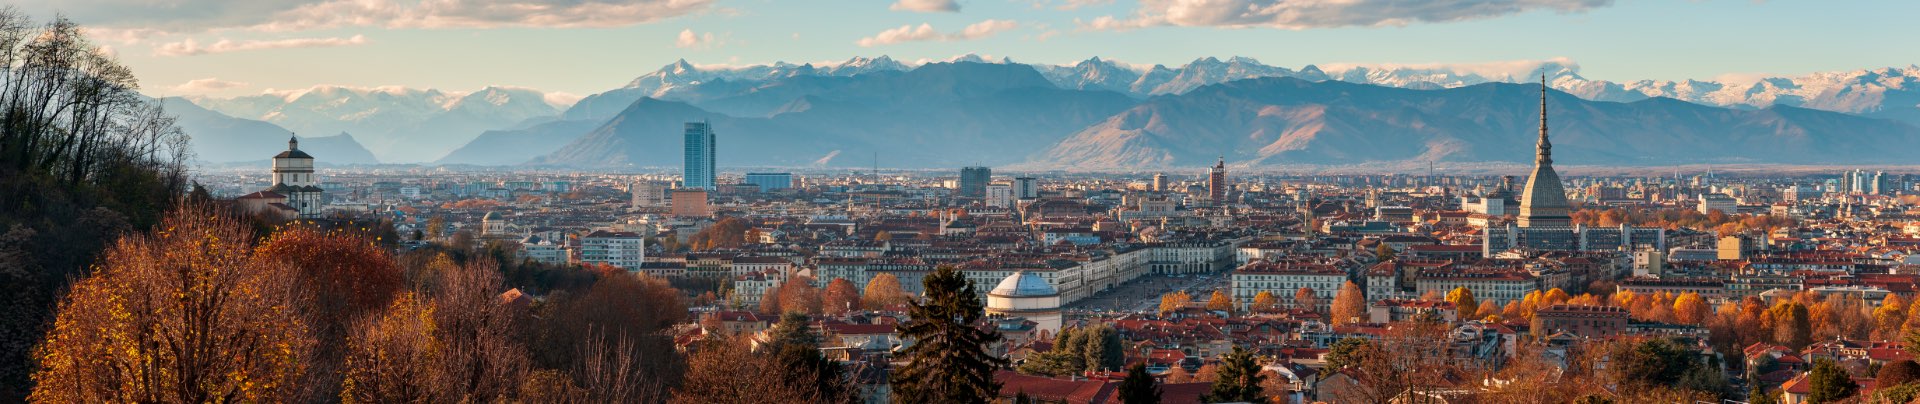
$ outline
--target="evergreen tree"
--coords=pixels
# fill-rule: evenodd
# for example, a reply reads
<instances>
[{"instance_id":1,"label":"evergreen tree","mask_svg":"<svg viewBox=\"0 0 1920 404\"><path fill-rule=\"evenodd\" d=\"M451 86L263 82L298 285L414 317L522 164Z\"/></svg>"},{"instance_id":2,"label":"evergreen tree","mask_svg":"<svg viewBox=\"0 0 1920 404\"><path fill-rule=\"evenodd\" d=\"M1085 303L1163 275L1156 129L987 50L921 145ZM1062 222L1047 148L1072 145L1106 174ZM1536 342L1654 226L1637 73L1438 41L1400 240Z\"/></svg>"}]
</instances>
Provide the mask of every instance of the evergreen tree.
<instances>
[{"instance_id":1,"label":"evergreen tree","mask_svg":"<svg viewBox=\"0 0 1920 404\"><path fill-rule=\"evenodd\" d=\"M1747 400L1749 404L1776 404L1777 400L1773 397L1766 393L1760 382L1756 381L1749 381L1750 389Z\"/></svg>"},{"instance_id":2,"label":"evergreen tree","mask_svg":"<svg viewBox=\"0 0 1920 404\"><path fill-rule=\"evenodd\" d=\"M820 353L820 338L811 329L808 316L797 312L787 312L770 333L766 349L773 353L775 360L786 370L787 380L805 383L808 378L820 399L833 402L846 402L854 398L853 389L846 377L841 365Z\"/></svg>"},{"instance_id":3,"label":"evergreen tree","mask_svg":"<svg viewBox=\"0 0 1920 404\"><path fill-rule=\"evenodd\" d=\"M1810 389L1807 402L1816 404L1834 402L1853 396L1857 390L1857 386L1845 370L1830 360L1821 359L1817 361L1808 378Z\"/></svg>"},{"instance_id":4,"label":"evergreen tree","mask_svg":"<svg viewBox=\"0 0 1920 404\"><path fill-rule=\"evenodd\" d=\"M1095 367L1099 370L1118 370L1123 368L1125 364L1124 342L1120 337L1118 331L1109 325L1102 324L1091 329L1089 339L1089 346L1086 350L1087 363L1091 367Z\"/></svg>"},{"instance_id":5,"label":"evergreen tree","mask_svg":"<svg viewBox=\"0 0 1920 404\"><path fill-rule=\"evenodd\" d=\"M1136 364L1129 368L1127 376L1122 380L1118 387L1118 395L1122 404L1159 404L1161 392L1153 377L1147 371L1144 364Z\"/></svg>"},{"instance_id":6,"label":"evergreen tree","mask_svg":"<svg viewBox=\"0 0 1920 404\"><path fill-rule=\"evenodd\" d=\"M1261 369L1251 352L1236 344L1232 352L1222 357L1222 365L1219 369L1211 390L1202 400L1206 402L1259 402L1262 389L1261 385L1264 378L1260 373Z\"/></svg>"},{"instance_id":7,"label":"evergreen tree","mask_svg":"<svg viewBox=\"0 0 1920 404\"><path fill-rule=\"evenodd\" d=\"M987 345L1000 339L997 334L977 326L984 314L983 305L977 296L975 287L955 267L943 265L924 278L923 301L909 303L910 320L899 326L898 332L912 343L901 352L907 363L892 373L890 384L896 402L916 403L931 402L954 403L974 403L985 402L997 396L1000 384L993 379L993 373L1004 361L986 352Z\"/></svg>"}]
</instances>

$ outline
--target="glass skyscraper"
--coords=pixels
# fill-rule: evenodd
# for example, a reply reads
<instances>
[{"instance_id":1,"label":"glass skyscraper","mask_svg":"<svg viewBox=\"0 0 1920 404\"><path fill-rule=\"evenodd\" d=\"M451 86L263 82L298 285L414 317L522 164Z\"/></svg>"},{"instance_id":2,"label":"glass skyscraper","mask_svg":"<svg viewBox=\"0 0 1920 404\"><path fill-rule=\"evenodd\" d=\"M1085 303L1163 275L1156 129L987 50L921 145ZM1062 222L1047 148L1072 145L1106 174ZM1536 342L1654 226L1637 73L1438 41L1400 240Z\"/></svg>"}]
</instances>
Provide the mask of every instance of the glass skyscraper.
<instances>
[{"instance_id":1,"label":"glass skyscraper","mask_svg":"<svg viewBox=\"0 0 1920 404\"><path fill-rule=\"evenodd\" d=\"M707 122L686 122L684 141L685 150L683 176L683 187L711 190L715 188L715 136Z\"/></svg>"}]
</instances>

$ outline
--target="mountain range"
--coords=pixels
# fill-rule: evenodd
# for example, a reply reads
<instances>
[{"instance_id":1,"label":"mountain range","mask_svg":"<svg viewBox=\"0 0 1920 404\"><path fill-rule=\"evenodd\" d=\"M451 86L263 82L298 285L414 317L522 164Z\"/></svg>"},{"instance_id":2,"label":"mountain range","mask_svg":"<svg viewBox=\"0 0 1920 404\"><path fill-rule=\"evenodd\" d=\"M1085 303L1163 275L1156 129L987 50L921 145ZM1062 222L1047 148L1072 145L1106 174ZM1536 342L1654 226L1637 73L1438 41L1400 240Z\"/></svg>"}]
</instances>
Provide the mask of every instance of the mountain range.
<instances>
[{"instance_id":1,"label":"mountain range","mask_svg":"<svg viewBox=\"0 0 1920 404\"><path fill-rule=\"evenodd\" d=\"M560 110L545 100L545 94L534 90L500 87L487 87L473 92L459 93L391 87L363 88L322 86L309 89L232 98L194 98L193 103L229 116L268 122L302 133L353 133L381 162L406 163L431 161L472 140L483 131L504 128L533 119L553 116Z\"/></svg>"},{"instance_id":2,"label":"mountain range","mask_svg":"<svg viewBox=\"0 0 1920 404\"><path fill-rule=\"evenodd\" d=\"M1574 163L1652 165L1705 161L1801 164L1899 160L1880 151L1912 141L1920 113L1920 66L1760 79L1745 83L1702 81L1612 83L1580 77L1578 64L1563 60L1484 66L1269 66L1249 58L1202 58L1176 68L1158 65L1143 67L1095 57L1072 65L1024 64L969 55L945 61L903 63L884 56L840 62L717 67L677 61L606 92L590 95L561 110L535 90L493 88L457 95L430 90L321 88L238 98L192 100L215 111L313 133L353 132L383 162L498 165L527 164L585 167L672 166L679 164L680 127L688 120L708 120L720 135L722 166L865 166L869 153L896 167L938 167L981 164L1054 169L1117 169L1208 165L1221 155L1237 165L1336 164L1417 159L1440 161L1528 161L1539 86L1508 84L1546 77L1555 91L1549 107L1564 110L1565 160ZM1805 145L1799 150L1757 146L1753 141Z\"/></svg>"},{"instance_id":3,"label":"mountain range","mask_svg":"<svg viewBox=\"0 0 1920 404\"><path fill-rule=\"evenodd\" d=\"M159 100L164 109L177 118L176 123L189 134L189 143L194 152L193 160L206 163L239 163L267 161L276 154L287 149L287 141L293 132L274 124L262 121L236 118L202 108L190 101L175 96ZM377 164L375 156L357 142L352 135L343 132L332 136L302 136L300 147L310 153L327 157L322 162L329 164Z\"/></svg>"}]
</instances>

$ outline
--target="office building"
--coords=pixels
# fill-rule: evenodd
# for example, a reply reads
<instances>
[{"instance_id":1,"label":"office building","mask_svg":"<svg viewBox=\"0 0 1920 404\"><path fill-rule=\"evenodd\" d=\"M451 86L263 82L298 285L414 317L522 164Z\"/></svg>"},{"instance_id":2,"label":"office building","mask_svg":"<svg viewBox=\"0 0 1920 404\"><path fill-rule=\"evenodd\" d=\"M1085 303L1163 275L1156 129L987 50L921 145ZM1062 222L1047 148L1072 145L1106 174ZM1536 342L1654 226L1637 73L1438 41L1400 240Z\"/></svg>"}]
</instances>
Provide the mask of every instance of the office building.
<instances>
[{"instance_id":1,"label":"office building","mask_svg":"<svg viewBox=\"0 0 1920 404\"><path fill-rule=\"evenodd\" d=\"M977 167L965 167L961 170L957 193L959 196L977 198L984 197L986 192L986 187L991 177L991 169L988 167L981 166Z\"/></svg>"},{"instance_id":2,"label":"office building","mask_svg":"<svg viewBox=\"0 0 1920 404\"><path fill-rule=\"evenodd\" d=\"M747 184L752 184L758 186L761 191L766 192L793 187L793 175L790 173L747 173L743 182Z\"/></svg>"},{"instance_id":3,"label":"office building","mask_svg":"<svg viewBox=\"0 0 1920 404\"><path fill-rule=\"evenodd\" d=\"M704 122L689 122L685 124L684 145L685 149L683 175L683 187L710 190L715 189L715 150L716 146L715 136L709 124Z\"/></svg>"},{"instance_id":4,"label":"office building","mask_svg":"<svg viewBox=\"0 0 1920 404\"><path fill-rule=\"evenodd\" d=\"M1033 177L1016 177L1013 183L1013 189L1018 199L1035 199L1039 198L1038 180Z\"/></svg>"}]
</instances>

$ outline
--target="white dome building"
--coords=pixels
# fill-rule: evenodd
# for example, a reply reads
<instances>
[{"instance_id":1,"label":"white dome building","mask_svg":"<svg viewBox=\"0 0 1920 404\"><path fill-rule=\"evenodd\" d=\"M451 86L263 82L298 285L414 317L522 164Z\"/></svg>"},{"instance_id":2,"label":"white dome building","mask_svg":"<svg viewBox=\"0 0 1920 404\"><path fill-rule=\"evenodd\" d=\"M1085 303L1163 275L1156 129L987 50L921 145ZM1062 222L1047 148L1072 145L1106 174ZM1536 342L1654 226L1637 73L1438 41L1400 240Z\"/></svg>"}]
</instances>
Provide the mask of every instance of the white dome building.
<instances>
[{"instance_id":1,"label":"white dome building","mask_svg":"<svg viewBox=\"0 0 1920 404\"><path fill-rule=\"evenodd\" d=\"M1061 300L1058 292L1049 282L1042 278L1023 271L1019 271L1002 280L995 288L988 292L985 311L989 316L1022 317L1037 323L1036 330L1044 330L1049 334L1058 333L1062 325Z\"/></svg>"}]
</instances>

